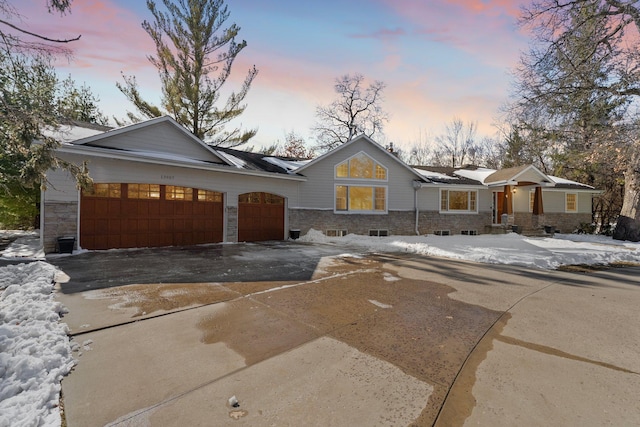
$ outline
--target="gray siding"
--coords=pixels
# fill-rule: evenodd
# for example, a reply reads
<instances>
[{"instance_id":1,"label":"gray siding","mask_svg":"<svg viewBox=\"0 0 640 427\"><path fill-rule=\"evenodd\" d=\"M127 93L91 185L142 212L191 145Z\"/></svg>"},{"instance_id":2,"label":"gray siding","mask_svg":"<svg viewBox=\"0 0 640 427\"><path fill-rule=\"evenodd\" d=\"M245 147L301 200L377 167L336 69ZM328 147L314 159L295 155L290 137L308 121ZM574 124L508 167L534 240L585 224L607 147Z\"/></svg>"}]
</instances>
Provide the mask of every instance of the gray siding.
<instances>
[{"instance_id":1,"label":"gray siding","mask_svg":"<svg viewBox=\"0 0 640 427\"><path fill-rule=\"evenodd\" d=\"M267 192L279 195L288 199L289 206L295 206L298 202L298 182L272 177L246 175L223 172L136 162L124 160L103 158L88 159L89 174L96 183L145 183L171 185L190 187L221 192L226 194L228 206L236 206L239 194L250 192ZM47 200L60 201L77 201L78 197L74 182L66 172L52 171L46 175L55 184L50 186L46 194ZM79 164L86 158L77 155L63 154L64 158Z\"/></svg>"},{"instance_id":2,"label":"gray siding","mask_svg":"<svg viewBox=\"0 0 640 427\"><path fill-rule=\"evenodd\" d=\"M387 153L372 146L365 140L359 140L325 158L305 169L300 173L308 178L306 182L300 184L300 202L299 207L310 209L323 209L334 210L335 184L352 185L387 186L387 206L389 211L394 210L400 211L407 210L414 210L414 193L412 181L419 178L402 166ZM387 168L387 181L369 180L334 179L334 166L362 151Z\"/></svg>"},{"instance_id":3,"label":"gray siding","mask_svg":"<svg viewBox=\"0 0 640 427\"><path fill-rule=\"evenodd\" d=\"M93 145L102 147L129 150L166 153L194 159L214 162L219 163L224 163L218 156L196 142L170 122L164 122L149 126L143 127L104 138L91 143Z\"/></svg>"}]
</instances>

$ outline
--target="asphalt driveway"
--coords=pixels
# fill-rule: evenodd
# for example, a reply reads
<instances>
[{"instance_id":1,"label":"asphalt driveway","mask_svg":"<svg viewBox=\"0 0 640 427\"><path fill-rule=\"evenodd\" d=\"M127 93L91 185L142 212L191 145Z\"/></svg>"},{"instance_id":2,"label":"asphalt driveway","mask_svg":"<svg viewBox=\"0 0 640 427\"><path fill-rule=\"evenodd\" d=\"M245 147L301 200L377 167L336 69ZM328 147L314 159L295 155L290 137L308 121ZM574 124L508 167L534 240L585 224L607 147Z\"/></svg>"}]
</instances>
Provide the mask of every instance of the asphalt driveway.
<instances>
[{"instance_id":1,"label":"asphalt driveway","mask_svg":"<svg viewBox=\"0 0 640 427\"><path fill-rule=\"evenodd\" d=\"M128 251L96 252L49 260L70 277L59 285L58 299L70 309L64 320L70 326L79 363L62 384L68 426L137 425L422 425L632 425L640 423L640 411L634 399L640 391L640 330L637 326L637 308L640 302L637 267L582 274L485 265L409 255L344 254L346 248L290 242Z\"/></svg>"}]
</instances>

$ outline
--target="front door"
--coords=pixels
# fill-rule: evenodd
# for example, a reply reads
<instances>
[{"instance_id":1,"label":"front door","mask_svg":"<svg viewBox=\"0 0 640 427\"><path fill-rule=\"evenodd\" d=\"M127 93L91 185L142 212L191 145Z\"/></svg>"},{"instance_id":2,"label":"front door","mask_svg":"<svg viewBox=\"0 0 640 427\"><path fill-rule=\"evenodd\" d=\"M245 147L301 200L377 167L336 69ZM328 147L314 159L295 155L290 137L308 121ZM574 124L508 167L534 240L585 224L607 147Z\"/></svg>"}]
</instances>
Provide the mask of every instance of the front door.
<instances>
[{"instance_id":1,"label":"front door","mask_svg":"<svg viewBox=\"0 0 640 427\"><path fill-rule=\"evenodd\" d=\"M493 192L493 224L501 224L501 217L504 212L504 206L503 202L504 198L504 192Z\"/></svg>"}]
</instances>

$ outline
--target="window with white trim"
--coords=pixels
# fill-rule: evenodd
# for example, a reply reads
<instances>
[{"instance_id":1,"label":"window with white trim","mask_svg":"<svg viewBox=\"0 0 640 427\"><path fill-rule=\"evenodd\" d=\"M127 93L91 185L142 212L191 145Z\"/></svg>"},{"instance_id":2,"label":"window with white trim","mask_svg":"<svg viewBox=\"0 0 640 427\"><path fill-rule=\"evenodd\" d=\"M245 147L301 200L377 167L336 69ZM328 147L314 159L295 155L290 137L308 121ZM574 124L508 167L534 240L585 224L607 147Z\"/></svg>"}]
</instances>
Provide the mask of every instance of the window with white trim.
<instances>
[{"instance_id":1,"label":"window with white trim","mask_svg":"<svg viewBox=\"0 0 640 427\"><path fill-rule=\"evenodd\" d=\"M386 187L370 186L342 185L336 185L335 190L335 208L336 212L381 213L386 212Z\"/></svg>"},{"instance_id":2,"label":"window with white trim","mask_svg":"<svg viewBox=\"0 0 640 427\"><path fill-rule=\"evenodd\" d=\"M577 212L578 208L578 197L577 193L565 193L565 211L568 212Z\"/></svg>"},{"instance_id":3,"label":"window with white trim","mask_svg":"<svg viewBox=\"0 0 640 427\"><path fill-rule=\"evenodd\" d=\"M335 178L341 179L362 179L383 180L387 180L387 169L363 152L361 152L342 162L335 166Z\"/></svg>"},{"instance_id":4,"label":"window with white trim","mask_svg":"<svg viewBox=\"0 0 640 427\"><path fill-rule=\"evenodd\" d=\"M452 190L442 189L440 192L440 213L477 213L477 190Z\"/></svg>"}]
</instances>

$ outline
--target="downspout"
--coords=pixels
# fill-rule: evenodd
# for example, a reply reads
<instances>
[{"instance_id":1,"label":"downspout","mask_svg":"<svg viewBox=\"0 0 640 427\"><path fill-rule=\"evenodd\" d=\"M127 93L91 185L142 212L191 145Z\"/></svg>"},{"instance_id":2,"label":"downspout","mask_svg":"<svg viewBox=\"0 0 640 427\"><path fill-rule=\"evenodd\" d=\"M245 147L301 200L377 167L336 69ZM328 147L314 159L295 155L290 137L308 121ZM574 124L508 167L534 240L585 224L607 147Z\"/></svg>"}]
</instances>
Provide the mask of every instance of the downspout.
<instances>
[{"instance_id":1,"label":"downspout","mask_svg":"<svg viewBox=\"0 0 640 427\"><path fill-rule=\"evenodd\" d=\"M413 180L414 195L415 217L415 231L416 235L420 235L419 228L419 215L418 194L418 190L422 187L422 183L419 181Z\"/></svg>"}]
</instances>

